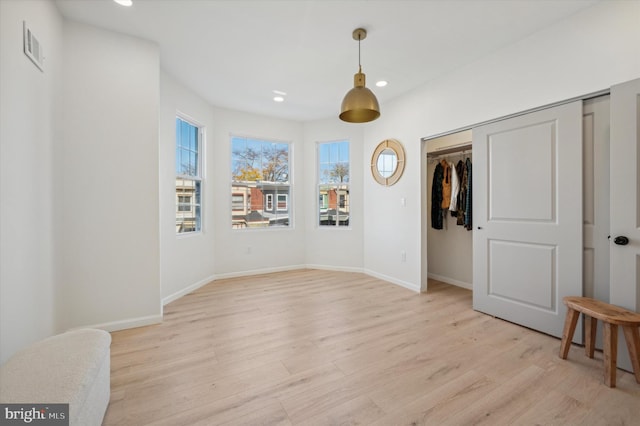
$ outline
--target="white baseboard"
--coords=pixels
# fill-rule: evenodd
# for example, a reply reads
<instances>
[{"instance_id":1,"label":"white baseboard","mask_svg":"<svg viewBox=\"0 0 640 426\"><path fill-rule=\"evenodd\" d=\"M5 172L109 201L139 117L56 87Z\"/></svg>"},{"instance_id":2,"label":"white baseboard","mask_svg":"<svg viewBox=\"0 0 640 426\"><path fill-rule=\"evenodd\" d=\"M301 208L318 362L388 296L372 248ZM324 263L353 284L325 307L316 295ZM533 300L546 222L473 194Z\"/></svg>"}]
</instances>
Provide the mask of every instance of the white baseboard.
<instances>
[{"instance_id":1,"label":"white baseboard","mask_svg":"<svg viewBox=\"0 0 640 426\"><path fill-rule=\"evenodd\" d=\"M187 287L166 297L162 299L162 307L190 293L211 282L218 278L214 275L213 275Z\"/></svg>"},{"instance_id":2,"label":"white baseboard","mask_svg":"<svg viewBox=\"0 0 640 426\"><path fill-rule=\"evenodd\" d=\"M278 272L301 269L303 269L307 266L301 265L292 266L273 268L269 268L229 273L214 275L206 278L188 286L162 299L162 305L164 306L196 290L205 285L221 279L264 274Z\"/></svg>"},{"instance_id":3,"label":"white baseboard","mask_svg":"<svg viewBox=\"0 0 640 426\"><path fill-rule=\"evenodd\" d=\"M110 332L156 324L162 323L162 313L157 315L153 315L142 317L128 319L105 323L92 325L88 325L81 328L92 328L101 329Z\"/></svg>"},{"instance_id":4,"label":"white baseboard","mask_svg":"<svg viewBox=\"0 0 640 426\"><path fill-rule=\"evenodd\" d=\"M420 292L420 288L414 284L400 280L359 267L345 267L314 264L307 264L303 265L296 265L284 267L245 271L233 273L216 275L216 279L231 278L254 275L302 269L315 269L335 271L346 272L352 272L363 273L403 287L416 292Z\"/></svg>"},{"instance_id":5,"label":"white baseboard","mask_svg":"<svg viewBox=\"0 0 640 426\"><path fill-rule=\"evenodd\" d=\"M215 276L215 280L240 277L246 276L266 274L270 273L296 270L308 268L306 265L291 265L289 266L266 268L251 270L228 273L218 274Z\"/></svg>"},{"instance_id":6,"label":"white baseboard","mask_svg":"<svg viewBox=\"0 0 640 426\"><path fill-rule=\"evenodd\" d=\"M443 282L449 284L453 285L470 290L473 290L473 286L472 283L469 283L457 280L447 277L431 273L428 273L428 278Z\"/></svg>"},{"instance_id":7,"label":"white baseboard","mask_svg":"<svg viewBox=\"0 0 640 426\"><path fill-rule=\"evenodd\" d=\"M363 268L357 267L335 266L315 264L307 264L305 267L309 269L313 269L333 271L342 272L347 272L364 273Z\"/></svg>"},{"instance_id":8,"label":"white baseboard","mask_svg":"<svg viewBox=\"0 0 640 426\"><path fill-rule=\"evenodd\" d=\"M365 268L364 273L373 277L381 279L408 289L420 293L420 287L408 282L400 280L366 269Z\"/></svg>"}]
</instances>

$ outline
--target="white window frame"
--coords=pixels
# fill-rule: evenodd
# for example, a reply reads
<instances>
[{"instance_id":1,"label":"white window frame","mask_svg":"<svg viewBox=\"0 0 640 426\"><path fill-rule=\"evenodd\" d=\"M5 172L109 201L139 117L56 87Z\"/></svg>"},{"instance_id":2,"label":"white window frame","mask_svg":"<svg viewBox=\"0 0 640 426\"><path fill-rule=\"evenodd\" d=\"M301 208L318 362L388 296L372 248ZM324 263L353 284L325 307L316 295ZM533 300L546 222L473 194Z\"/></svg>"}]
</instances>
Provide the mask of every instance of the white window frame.
<instances>
[{"instance_id":1,"label":"white window frame","mask_svg":"<svg viewBox=\"0 0 640 426\"><path fill-rule=\"evenodd\" d=\"M350 180L351 174L351 159L352 155L351 148L351 140L346 138L342 139L316 142L316 201L317 203L315 227L320 229L335 230L350 230L352 225L351 218L352 207L350 201L350 194L351 184ZM339 225L340 214L337 212L336 217L336 223L331 225L327 224L320 224L322 212L330 210L331 208L328 194L321 194L321 186L325 186L329 185L321 182L320 153L320 146L327 144L337 144L338 143L347 142L349 147L348 152L349 180L341 185L348 189L349 197L345 197L345 203L348 207L349 225ZM336 201L336 211L340 209L340 194ZM321 203L321 197L326 198L326 203ZM340 185L337 185L338 190Z\"/></svg>"},{"instance_id":2,"label":"white window frame","mask_svg":"<svg viewBox=\"0 0 640 426\"><path fill-rule=\"evenodd\" d=\"M265 199L266 197L266 204L265 209L268 211L273 211L273 194L266 194Z\"/></svg>"},{"instance_id":3,"label":"white window frame","mask_svg":"<svg viewBox=\"0 0 640 426\"><path fill-rule=\"evenodd\" d=\"M236 222L233 216L233 209L231 212L231 229L235 232L269 232L292 231L295 227L295 215L293 210L293 206L289 203L288 198L293 197L295 184L293 176L294 174L294 142L283 139L277 139L233 133L230 133L231 151L231 159L233 165L233 142L235 138L242 139L247 139L260 142L274 144L287 144L287 149L288 187L287 200L287 209L279 209L271 210L278 214L278 212L288 212L288 225L284 226L264 226L248 227ZM267 197L272 197L274 194L264 194L264 196L262 208L267 212ZM266 182L258 180L257 187L263 189ZM250 211L253 201L247 201L248 208ZM232 177L231 182L233 193L233 187L236 181ZM275 194L279 195L276 191Z\"/></svg>"},{"instance_id":4,"label":"white window frame","mask_svg":"<svg viewBox=\"0 0 640 426\"><path fill-rule=\"evenodd\" d=\"M199 234L204 232L204 195L205 177L204 173L205 167L205 127L197 121L185 114L177 112L175 118L185 122L193 127L197 128L197 148L196 146L197 160L196 164L197 172L195 175L179 173L174 170L175 174L175 181L182 179L194 182L194 187L197 182L200 186L200 204L199 202L200 212L199 217L196 217L196 229L192 231L185 231L181 232L176 228L176 234L178 237ZM196 193L191 196L190 212L197 212ZM177 137L174 143L174 156L178 146ZM178 205L176 205L176 214L181 213L178 209ZM176 192L176 203L178 203L178 195ZM174 157L174 167L176 160Z\"/></svg>"}]
</instances>

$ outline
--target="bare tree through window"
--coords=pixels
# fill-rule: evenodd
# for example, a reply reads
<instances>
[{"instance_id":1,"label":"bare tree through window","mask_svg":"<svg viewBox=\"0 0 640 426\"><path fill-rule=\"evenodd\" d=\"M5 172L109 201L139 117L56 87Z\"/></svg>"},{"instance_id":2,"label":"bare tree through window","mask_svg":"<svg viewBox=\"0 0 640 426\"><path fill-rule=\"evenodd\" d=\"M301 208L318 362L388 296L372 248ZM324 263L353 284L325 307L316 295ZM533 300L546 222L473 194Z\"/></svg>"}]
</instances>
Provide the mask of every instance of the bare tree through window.
<instances>
[{"instance_id":1,"label":"bare tree through window","mask_svg":"<svg viewBox=\"0 0 640 426\"><path fill-rule=\"evenodd\" d=\"M280 200L289 200L290 194L290 145L286 143L239 137L232 137L231 141L232 145L232 196L234 200L232 207L232 228L253 228L283 226L290 226L290 203Z\"/></svg>"}]
</instances>

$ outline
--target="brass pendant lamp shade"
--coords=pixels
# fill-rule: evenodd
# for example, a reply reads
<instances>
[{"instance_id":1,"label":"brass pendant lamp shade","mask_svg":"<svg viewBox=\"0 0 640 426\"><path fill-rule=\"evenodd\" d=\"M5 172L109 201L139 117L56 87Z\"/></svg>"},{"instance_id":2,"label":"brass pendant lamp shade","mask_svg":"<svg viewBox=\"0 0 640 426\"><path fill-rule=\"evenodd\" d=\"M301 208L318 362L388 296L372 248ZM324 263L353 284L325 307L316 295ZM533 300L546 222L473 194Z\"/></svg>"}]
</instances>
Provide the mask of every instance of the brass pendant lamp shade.
<instances>
[{"instance_id":1,"label":"brass pendant lamp shade","mask_svg":"<svg viewBox=\"0 0 640 426\"><path fill-rule=\"evenodd\" d=\"M359 53L359 70L354 76L354 88L347 92L342 102L339 118L344 121L354 123L363 123L372 121L376 119L380 116L379 102L371 90L365 87L366 79L360 64L360 41L366 38L366 30L359 28L353 31L353 38L358 41Z\"/></svg>"}]
</instances>

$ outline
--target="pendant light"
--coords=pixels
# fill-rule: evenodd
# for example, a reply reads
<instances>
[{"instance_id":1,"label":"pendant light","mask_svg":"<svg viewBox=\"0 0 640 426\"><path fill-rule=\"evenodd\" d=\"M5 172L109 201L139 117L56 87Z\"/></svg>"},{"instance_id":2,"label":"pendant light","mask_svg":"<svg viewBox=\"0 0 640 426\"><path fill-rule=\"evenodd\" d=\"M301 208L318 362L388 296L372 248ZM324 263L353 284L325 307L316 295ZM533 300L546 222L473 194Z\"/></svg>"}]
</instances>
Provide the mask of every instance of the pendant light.
<instances>
[{"instance_id":1,"label":"pendant light","mask_svg":"<svg viewBox=\"0 0 640 426\"><path fill-rule=\"evenodd\" d=\"M358 41L358 54L359 70L354 76L354 88L349 91L345 96L342 102L339 118L344 121L354 123L363 123L373 121L379 117L380 113L378 101L373 93L369 89L365 87L366 82L365 75L362 71L360 60L360 42L366 38L367 33L365 29L359 28L352 31L353 39Z\"/></svg>"}]
</instances>

